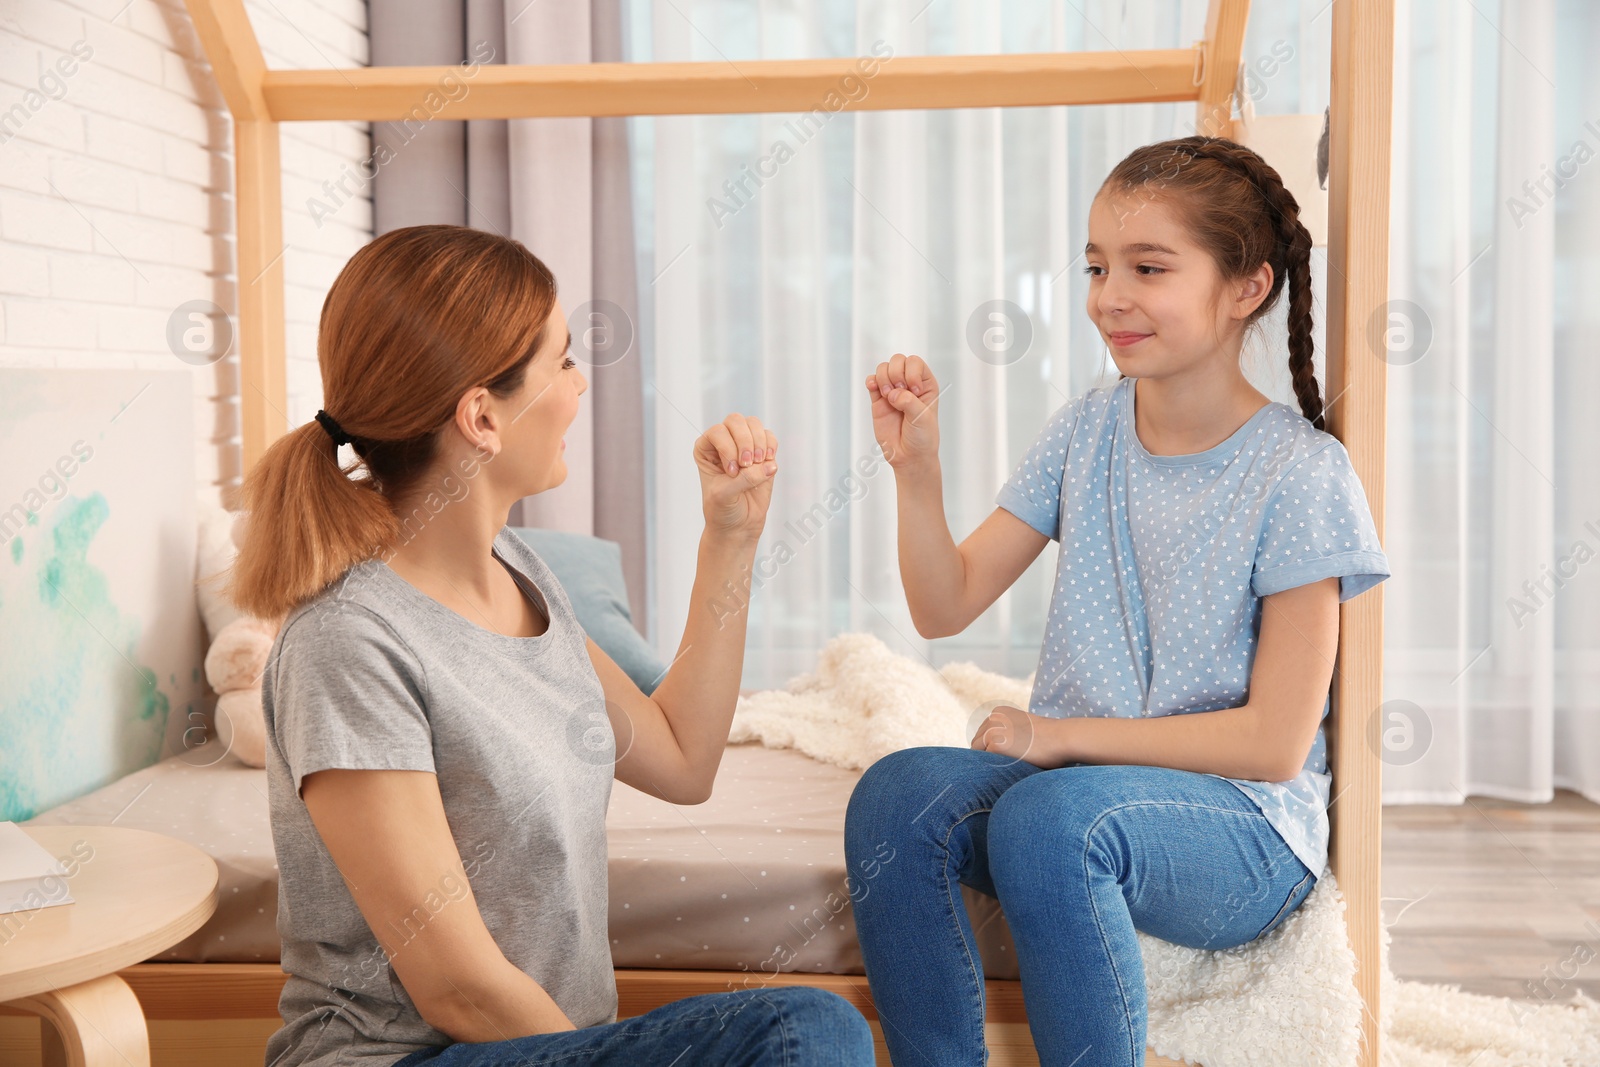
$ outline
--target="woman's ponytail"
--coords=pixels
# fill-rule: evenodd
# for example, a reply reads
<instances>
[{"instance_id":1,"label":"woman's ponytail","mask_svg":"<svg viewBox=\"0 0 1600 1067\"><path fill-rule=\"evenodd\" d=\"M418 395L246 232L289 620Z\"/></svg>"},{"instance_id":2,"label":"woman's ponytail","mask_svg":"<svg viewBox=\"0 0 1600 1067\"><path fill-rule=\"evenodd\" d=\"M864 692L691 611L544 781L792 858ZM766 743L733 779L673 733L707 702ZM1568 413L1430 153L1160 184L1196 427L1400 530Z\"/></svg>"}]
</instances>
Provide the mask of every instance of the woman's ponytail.
<instances>
[{"instance_id":1,"label":"woman's ponytail","mask_svg":"<svg viewBox=\"0 0 1600 1067\"><path fill-rule=\"evenodd\" d=\"M369 478L352 479L338 461L335 444L319 423L312 420L277 439L245 477L241 493L245 521L244 536L225 591L241 612L278 622L295 606L315 595L356 563L372 557L396 538L399 522L395 511Z\"/></svg>"}]
</instances>

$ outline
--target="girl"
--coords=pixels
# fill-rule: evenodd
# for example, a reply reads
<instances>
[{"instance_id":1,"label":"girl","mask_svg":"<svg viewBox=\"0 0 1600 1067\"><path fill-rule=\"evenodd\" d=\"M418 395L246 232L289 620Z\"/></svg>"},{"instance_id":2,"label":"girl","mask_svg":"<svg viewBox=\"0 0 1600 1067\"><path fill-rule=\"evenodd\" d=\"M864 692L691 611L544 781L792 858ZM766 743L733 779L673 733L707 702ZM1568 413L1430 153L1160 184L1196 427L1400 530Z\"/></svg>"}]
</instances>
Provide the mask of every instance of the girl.
<instances>
[{"instance_id":1,"label":"girl","mask_svg":"<svg viewBox=\"0 0 1600 1067\"><path fill-rule=\"evenodd\" d=\"M608 937L606 815L613 777L676 804L708 798L734 713L746 623L691 611L675 664L650 698L581 630L565 592L541 559L505 525L511 504L564 481L563 437L587 384L575 363L553 276L521 243L459 226L420 226L388 232L354 254L328 292L317 345L327 411L275 442L245 480L246 528L230 591L245 612L284 620L263 679L270 813L281 880L278 920L286 982L266 1059L276 1067L354 1063L486 1067L515 1064L871 1064L870 1027L837 995L799 987L698 995L619 1023ZM733 413L695 441L705 519L692 602L710 602L728 582L747 578L772 491L777 439L755 419ZM336 448L348 441L361 462L341 469Z\"/></svg>"},{"instance_id":2,"label":"girl","mask_svg":"<svg viewBox=\"0 0 1600 1067\"><path fill-rule=\"evenodd\" d=\"M984 1064L984 973L957 882L998 898L1013 937L1031 1031L1043 1065L1142 1065L1146 1047L1146 983L1135 929L1187 946L1222 950L1274 930L1308 895L1326 864L1328 786L1323 726L1337 642L1338 605L1390 574L1361 486L1339 441L1325 432L1313 366L1309 236L1281 179L1256 153L1227 140L1192 137L1139 148L1112 170L1092 204L1085 253L1091 278L1087 308L1123 376L1060 407L999 493L995 512L958 547L945 524L937 449L938 384L921 359L896 355L867 380L876 435L897 475L901 577L918 632L929 638L958 634L1020 576L1051 539L1061 543L1057 575L1029 709L997 708L980 726L970 749L912 748L882 758L860 778L846 814L847 865L885 841L914 858L882 872L891 881L855 905L855 920L871 989L894 1064ZM1289 365L1300 410L1270 401L1248 383L1238 364L1244 332L1271 308L1288 282Z\"/></svg>"}]
</instances>

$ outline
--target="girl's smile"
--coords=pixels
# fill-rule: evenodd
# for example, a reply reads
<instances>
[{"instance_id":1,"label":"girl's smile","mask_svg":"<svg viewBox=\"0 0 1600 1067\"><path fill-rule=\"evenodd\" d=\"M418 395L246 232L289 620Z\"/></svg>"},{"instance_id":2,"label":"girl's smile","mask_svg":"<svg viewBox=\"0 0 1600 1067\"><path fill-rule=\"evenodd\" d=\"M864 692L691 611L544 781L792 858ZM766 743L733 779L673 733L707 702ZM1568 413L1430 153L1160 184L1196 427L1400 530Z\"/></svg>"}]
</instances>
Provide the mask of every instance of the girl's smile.
<instances>
[{"instance_id":1,"label":"girl's smile","mask_svg":"<svg viewBox=\"0 0 1600 1067\"><path fill-rule=\"evenodd\" d=\"M1136 344L1154 335L1153 334L1118 331L1107 335L1112 344L1125 348Z\"/></svg>"}]
</instances>

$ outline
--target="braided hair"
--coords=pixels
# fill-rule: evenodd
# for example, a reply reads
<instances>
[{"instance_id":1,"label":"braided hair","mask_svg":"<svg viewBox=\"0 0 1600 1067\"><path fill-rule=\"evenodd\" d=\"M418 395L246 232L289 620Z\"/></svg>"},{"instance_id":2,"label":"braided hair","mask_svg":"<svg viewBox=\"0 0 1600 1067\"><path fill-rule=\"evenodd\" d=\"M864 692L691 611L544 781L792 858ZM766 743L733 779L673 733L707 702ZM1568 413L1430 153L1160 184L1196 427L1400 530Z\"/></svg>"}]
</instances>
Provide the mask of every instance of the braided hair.
<instances>
[{"instance_id":1,"label":"braided hair","mask_svg":"<svg viewBox=\"0 0 1600 1067\"><path fill-rule=\"evenodd\" d=\"M1176 207L1197 242L1210 253L1225 279L1249 277L1265 262L1273 268L1270 292L1247 320L1247 326L1269 312L1288 282L1288 351L1293 388L1304 416L1319 430L1324 429L1323 405L1315 375L1310 257L1312 238L1300 219L1300 207L1275 170L1254 151L1229 139L1192 136L1141 146L1116 165L1101 187L1126 193L1140 191L1172 193Z\"/></svg>"}]
</instances>

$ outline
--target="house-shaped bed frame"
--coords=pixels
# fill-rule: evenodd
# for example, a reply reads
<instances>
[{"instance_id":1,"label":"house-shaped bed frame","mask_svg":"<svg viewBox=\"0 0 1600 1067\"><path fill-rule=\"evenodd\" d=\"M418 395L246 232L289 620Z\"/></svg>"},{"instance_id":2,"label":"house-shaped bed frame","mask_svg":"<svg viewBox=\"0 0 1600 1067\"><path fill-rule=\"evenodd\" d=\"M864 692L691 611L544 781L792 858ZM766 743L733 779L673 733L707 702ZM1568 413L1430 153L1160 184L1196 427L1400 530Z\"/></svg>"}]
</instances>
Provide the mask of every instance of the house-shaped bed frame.
<instances>
[{"instance_id":1,"label":"house-shaped bed frame","mask_svg":"<svg viewBox=\"0 0 1600 1067\"><path fill-rule=\"evenodd\" d=\"M268 70L241 0L185 0L234 123L244 464L248 469L286 428L284 292L279 123L303 120L400 121L451 67ZM1383 529L1387 271L1393 0L1332 0L1331 103L1326 383L1328 430L1343 442L1363 483L1380 536ZM899 57L875 76L872 93L846 106L864 109L918 109L1197 101L1197 132L1229 137L1249 0L1210 0L1205 39L1188 48L1143 51ZM470 95L451 105L450 119L808 111L854 62L853 58L729 63L602 63L556 66L484 65ZM1379 1064L1380 826L1381 753L1368 741L1368 727L1381 703L1382 587L1342 605L1330 742L1333 780L1331 865L1342 890L1364 1003L1362 1067ZM141 1001L165 1063L261 1062L259 1049L277 1023L277 998L285 977L277 964L141 964L120 972ZM630 1017L677 998L736 987L742 972L618 970L620 1015ZM989 981L988 1007L993 1065L1036 1063L1018 982ZM785 974L770 979L834 989L876 1020L866 982L859 976ZM1151 1054L1152 1065L1179 1063Z\"/></svg>"}]
</instances>

